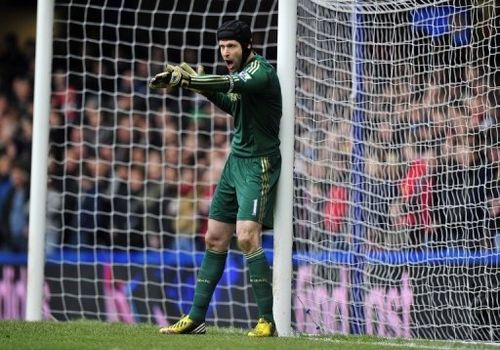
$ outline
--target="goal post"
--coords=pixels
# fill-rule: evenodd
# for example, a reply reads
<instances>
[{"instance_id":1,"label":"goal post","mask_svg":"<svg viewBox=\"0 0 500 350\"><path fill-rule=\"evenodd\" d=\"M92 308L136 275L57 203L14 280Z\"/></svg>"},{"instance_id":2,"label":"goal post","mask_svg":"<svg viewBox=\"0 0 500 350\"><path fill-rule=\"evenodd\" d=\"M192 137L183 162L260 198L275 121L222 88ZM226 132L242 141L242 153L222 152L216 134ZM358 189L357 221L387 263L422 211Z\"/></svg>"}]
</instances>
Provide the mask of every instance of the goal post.
<instances>
[{"instance_id":1,"label":"goal post","mask_svg":"<svg viewBox=\"0 0 500 350\"><path fill-rule=\"evenodd\" d=\"M282 89L283 114L280 129L282 164L280 179L278 185L278 190L275 214L273 283L274 299L274 311L277 330L279 335L286 336L291 335L291 305L292 299L291 295L292 277L293 213L293 179L294 145L295 97L295 73L296 41L295 35L297 24L296 0L280 0L278 18L278 34L277 71Z\"/></svg>"},{"instance_id":2,"label":"goal post","mask_svg":"<svg viewBox=\"0 0 500 350\"><path fill-rule=\"evenodd\" d=\"M37 12L35 78L34 96L33 141L32 145L33 149L31 162L30 207L28 261L26 320L31 321L38 321L42 319L45 252L45 235L46 219L47 173L47 166L49 142L49 127L51 81L52 63L52 51L54 0L42 0L37 3Z\"/></svg>"}]
</instances>

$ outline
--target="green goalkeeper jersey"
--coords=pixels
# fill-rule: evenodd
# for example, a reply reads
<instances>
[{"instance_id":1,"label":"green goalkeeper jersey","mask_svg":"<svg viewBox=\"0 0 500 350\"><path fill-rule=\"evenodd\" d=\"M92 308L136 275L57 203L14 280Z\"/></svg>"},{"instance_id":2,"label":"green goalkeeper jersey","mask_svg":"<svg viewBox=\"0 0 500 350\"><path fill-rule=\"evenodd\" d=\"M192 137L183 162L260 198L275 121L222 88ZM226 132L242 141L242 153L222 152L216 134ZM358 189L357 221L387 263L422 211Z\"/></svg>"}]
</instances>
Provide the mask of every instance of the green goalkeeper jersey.
<instances>
[{"instance_id":1,"label":"green goalkeeper jersey","mask_svg":"<svg viewBox=\"0 0 500 350\"><path fill-rule=\"evenodd\" d=\"M256 54L249 63L233 74L227 75L205 75L192 78L190 84L190 88L200 91L212 102L217 106L234 117L234 133L231 145L233 154L240 157L254 157L274 155L279 155L279 126L282 113L282 104L280 84L276 73L272 65L263 57Z\"/></svg>"}]
</instances>

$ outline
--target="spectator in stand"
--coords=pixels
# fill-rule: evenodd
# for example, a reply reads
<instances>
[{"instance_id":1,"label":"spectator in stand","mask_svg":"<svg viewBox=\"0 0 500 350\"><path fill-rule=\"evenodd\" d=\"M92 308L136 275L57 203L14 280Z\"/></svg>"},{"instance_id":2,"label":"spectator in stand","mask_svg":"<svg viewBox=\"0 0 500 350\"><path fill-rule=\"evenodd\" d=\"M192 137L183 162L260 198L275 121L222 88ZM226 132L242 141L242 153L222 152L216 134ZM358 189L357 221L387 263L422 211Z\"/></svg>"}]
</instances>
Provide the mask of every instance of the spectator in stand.
<instances>
[{"instance_id":1,"label":"spectator in stand","mask_svg":"<svg viewBox=\"0 0 500 350\"><path fill-rule=\"evenodd\" d=\"M132 127L132 121L130 117L126 114L121 114L117 117L118 119L117 126L115 131L116 135L114 136L115 144L115 154L114 158L116 162L120 164L124 164L128 163L131 159L132 155L132 147L134 143L134 138Z\"/></svg>"},{"instance_id":2,"label":"spectator in stand","mask_svg":"<svg viewBox=\"0 0 500 350\"><path fill-rule=\"evenodd\" d=\"M401 172L400 162L401 142L400 124L394 114L384 113L380 116L373 114L371 121L373 125L369 130L369 134L365 149L366 156L364 166L365 183L364 188L363 200L367 205L364 215L367 225L366 231L371 248L376 250L383 249L400 249L407 241L405 226L396 224L401 220L401 210L402 202L400 198L399 183ZM346 150L347 155L352 151Z\"/></svg>"},{"instance_id":3,"label":"spectator in stand","mask_svg":"<svg viewBox=\"0 0 500 350\"><path fill-rule=\"evenodd\" d=\"M86 99L83 111L83 141L87 144L94 145L107 144L111 141L113 134L112 128L105 119L103 111L99 109L98 101L97 97L90 96Z\"/></svg>"},{"instance_id":4,"label":"spectator in stand","mask_svg":"<svg viewBox=\"0 0 500 350\"><path fill-rule=\"evenodd\" d=\"M33 130L32 117L28 118L24 117L19 122L19 128L15 138L15 142L17 149L17 155L16 159L26 164L30 164L31 160L31 154L33 134Z\"/></svg>"},{"instance_id":5,"label":"spectator in stand","mask_svg":"<svg viewBox=\"0 0 500 350\"><path fill-rule=\"evenodd\" d=\"M401 223L408 235L408 244L413 248L421 249L428 242L431 231L431 210L432 168L430 162L435 156L431 148L426 149L425 145L419 145L414 143L406 146L404 152L407 164L406 174L401 182L400 191L402 198L402 210Z\"/></svg>"},{"instance_id":6,"label":"spectator in stand","mask_svg":"<svg viewBox=\"0 0 500 350\"><path fill-rule=\"evenodd\" d=\"M150 74L149 69L148 61L146 60L138 59L136 62L135 67L133 83L133 91L134 95L139 95L144 98L148 91L148 82Z\"/></svg>"},{"instance_id":7,"label":"spectator in stand","mask_svg":"<svg viewBox=\"0 0 500 350\"><path fill-rule=\"evenodd\" d=\"M467 108L468 108L470 117L469 122L472 128L474 128L483 131L487 129L496 124L496 117L494 113L494 109L490 100L487 94L483 95L475 95L469 98L467 102Z\"/></svg>"},{"instance_id":8,"label":"spectator in stand","mask_svg":"<svg viewBox=\"0 0 500 350\"><path fill-rule=\"evenodd\" d=\"M164 155L164 161L167 168L168 169L175 171L177 175L179 166L180 154L179 147L170 146L165 150ZM171 175L169 170L165 175L167 180L171 180L170 179L167 175L167 174ZM174 177L177 178L177 176Z\"/></svg>"},{"instance_id":9,"label":"spectator in stand","mask_svg":"<svg viewBox=\"0 0 500 350\"><path fill-rule=\"evenodd\" d=\"M403 230L399 230L393 224L391 220L391 205L399 204L398 200L399 192L391 173L388 169L386 156L388 150L376 149L378 150L372 150L365 163L366 184L365 186L366 192L363 196L363 201L367 202L367 209L365 213L367 225L367 236L373 249L399 249L407 240L404 236L406 232Z\"/></svg>"},{"instance_id":10,"label":"spectator in stand","mask_svg":"<svg viewBox=\"0 0 500 350\"><path fill-rule=\"evenodd\" d=\"M13 162L11 157L4 152L0 151L0 213L2 213L5 201L6 201L7 195L10 191L12 187L11 177L10 174Z\"/></svg>"},{"instance_id":11,"label":"spectator in stand","mask_svg":"<svg viewBox=\"0 0 500 350\"><path fill-rule=\"evenodd\" d=\"M464 81L466 85L465 89L467 90L470 96L479 96L487 94L490 88L490 84L487 78L488 74L483 66L471 64L464 68L465 72L463 74L465 78Z\"/></svg>"},{"instance_id":12,"label":"spectator in stand","mask_svg":"<svg viewBox=\"0 0 500 350\"><path fill-rule=\"evenodd\" d=\"M61 189L61 181L57 174L59 169L52 155L49 155L48 170L49 180L47 184L46 216L46 254L50 254L58 247L61 242L61 231L62 233L61 219L62 201L63 195Z\"/></svg>"},{"instance_id":13,"label":"spectator in stand","mask_svg":"<svg viewBox=\"0 0 500 350\"><path fill-rule=\"evenodd\" d=\"M75 236L71 237L70 242L73 246L75 245L89 247L97 245L109 245L110 241L108 232L110 207L108 198L109 196L111 176L111 168L109 163L101 160L95 153L95 150L87 150L84 160L84 169L82 169L81 184L81 193L79 193L78 204L76 208L76 214L71 225L76 232Z\"/></svg>"},{"instance_id":14,"label":"spectator in stand","mask_svg":"<svg viewBox=\"0 0 500 350\"><path fill-rule=\"evenodd\" d=\"M134 164L130 167L121 164L117 173L119 177L119 181L112 194L111 203L112 212L111 213L111 223L110 230L112 237L111 245L117 249L142 248L146 246L146 237L144 229L144 215L145 211L143 199L144 197L144 170L142 166Z\"/></svg>"},{"instance_id":15,"label":"spectator in stand","mask_svg":"<svg viewBox=\"0 0 500 350\"><path fill-rule=\"evenodd\" d=\"M199 231L199 218L197 215L198 209L197 211L198 190L195 179L195 170L191 167L183 167L181 170L180 184L178 197L170 202L170 205L168 209L169 214L175 218L173 229L175 236L175 244L169 248L177 251L180 250L193 251L196 235Z\"/></svg>"},{"instance_id":16,"label":"spectator in stand","mask_svg":"<svg viewBox=\"0 0 500 350\"><path fill-rule=\"evenodd\" d=\"M180 150L180 137L178 134L177 124L174 122L169 121L165 123L163 128L162 135L162 141L163 147L166 147L167 151L172 148L176 150L176 151Z\"/></svg>"},{"instance_id":17,"label":"spectator in stand","mask_svg":"<svg viewBox=\"0 0 500 350\"><path fill-rule=\"evenodd\" d=\"M196 133L189 132L184 135L182 140L181 153L181 166L186 167L194 167L197 160L196 157L196 151L198 147L198 142Z\"/></svg>"},{"instance_id":18,"label":"spectator in stand","mask_svg":"<svg viewBox=\"0 0 500 350\"><path fill-rule=\"evenodd\" d=\"M488 218L487 205L487 199L488 195L485 184L491 181L484 157L480 151L482 147L482 138L479 133L472 131L456 139L456 144L452 145L452 154L442 163L437 165L434 176L433 203L434 211L436 215L434 245L457 248L462 248L476 250L485 248L489 246L489 238L486 230L483 226Z\"/></svg>"},{"instance_id":19,"label":"spectator in stand","mask_svg":"<svg viewBox=\"0 0 500 350\"><path fill-rule=\"evenodd\" d=\"M16 138L21 127L19 117L16 109L10 108L8 113L3 116L0 120L0 144L5 152L10 158L14 160L20 156L19 146L22 146L16 142Z\"/></svg>"},{"instance_id":20,"label":"spectator in stand","mask_svg":"<svg viewBox=\"0 0 500 350\"><path fill-rule=\"evenodd\" d=\"M486 182L486 188L488 192L488 204L490 239L487 243L493 248L500 252L500 125L494 125L492 128L488 129L485 135L487 146L487 159L489 172L491 176L490 181Z\"/></svg>"},{"instance_id":21,"label":"spectator in stand","mask_svg":"<svg viewBox=\"0 0 500 350\"><path fill-rule=\"evenodd\" d=\"M163 202L163 191L165 186L163 182L162 155L158 150L150 150L147 155L147 162L144 187L144 205L145 211L144 226L145 224L144 230L146 237L148 246L154 248L163 248L161 224L161 209Z\"/></svg>"},{"instance_id":22,"label":"spectator in stand","mask_svg":"<svg viewBox=\"0 0 500 350\"><path fill-rule=\"evenodd\" d=\"M74 242L78 234L77 217L77 208L80 192L80 169L82 168L83 158L80 147L73 146L69 146L64 153L64 164L59 170L58 175L61 176L61 197L63 214L61 217L61 225L63 229L62 233L61 242L63 244Z\"/></svg>"},{"instance_id":23,"label":"spectator in stand","mask_svg":"<svg viewBox=\"0 0 500 350\"><path fill-rule=\"evenodd\" d=\"M149 133L151 126L153 122L146 117L145 107L144 105L140 105L138 110L134 110L134 112L132 115L132 129L135 145L144 148L144 149L149 146L150 139L149 138Z\"/></svg>"},{"instance_id":24,"label":"spectator in stand","mask_svg":"<svg viewBox=\"0 0 500 350\"><path fill-rule=\"evenodd\" d=\"M154 111L151 118L148 118L151 120L151 124L149 128L149 135L147 135L149 141L149 145L159 149L166 145L175 144L177 139L176 127L175 122L173 111L166 107L162 107L155 111ZM170 137L168 133L172 134ZM165 131L168 129L170 131Z\"/></svg>"},{"instance_id":25,"label":"spectator in stand","mask_svg":"<svg viewBox=\"0 0 500 350\"><path fill-rule=\"evenodd\" d=\"M161 202L160 213L160 230L158 231L161 235L162 246L165 248L172 246L175 239L175 229L174 229L176 217L172 209L179 197L180 187L180 180L178 165L177 163L173 163L174 159L177 159L177 151L174 150L173 155L176 156L169 159L165 159L164 163L165 165L163 173L164 173L164 180L163 201Z\"/></svg>"},{"instance_id":26,"label":"spectator in stand","mask_svg":"<svg viewBox=\"0 0 500 350\"><path fill-rule=\"evenodd\" d=\"M18 111L20 117L25 118L32 118L33 112L33 102L32 87L32 83L27 76L16 76L13 80L12 85L13 99L12 104L14 108Z\"/></svg>"},{"instance_id":27,"label":"spectator in stand","mask_svg":"<svg viewBox=\"0 0 500 350\"><path fill-rule=\"evenodd\" d=\"M347 218L348 210L348 191L344 186L340 185L333 185L330 189L326 204L324 209L325 221L325 229L329 232L334 235L341 233Z\"/></svg>"},{"instance_id":28,"label":"spectator in stand","mask_svg":"<svg viewBox=\"0 0 500 350\"><path fill-rule=\"evenodd\" d=\"M29 191L29 176L25 167L19 163L15 163L11 170L10 180L12 185L6 195L0 216L0 236L7 249L16 252L26 252L28 239L28 213Z\"/></svg>"},{"instance_id":29,"label":"spectator in stand","mask_svg":"<svg viewBox=\"0 0 500 350\"><path fill-rule=\"evenodd\" d=\"M130 165L137 165L144 166L146 163L146 151L144 146L140 145L136 145L136 146L132 148Z\"/></svg>"},{"instance_id":30,"label":"spectator in stand","mask_svg":"<svg viewBox=\"0 0 500 350\"><path fill-rule=\"evenodd\" d=\"M122 94L132 94L134 90L133 84L133 80L132 69L128 68L124 70L119 74L119 78L118 91Z\"/></svg>"},{"instance_id":31,"label":"spectator in stand","mask_svg":"<svg viewBox=\"0 0 500 350\"><path fill-rule=\"evenodd\" d=\"M65 124L69 124L71 125L80 123L78 111L78 96L75 88L68 80L68 73L61 69L56 69L53 74L52 79L52 95L51 102L52 108L63 115Z\"/></svg>"}]
</instances>

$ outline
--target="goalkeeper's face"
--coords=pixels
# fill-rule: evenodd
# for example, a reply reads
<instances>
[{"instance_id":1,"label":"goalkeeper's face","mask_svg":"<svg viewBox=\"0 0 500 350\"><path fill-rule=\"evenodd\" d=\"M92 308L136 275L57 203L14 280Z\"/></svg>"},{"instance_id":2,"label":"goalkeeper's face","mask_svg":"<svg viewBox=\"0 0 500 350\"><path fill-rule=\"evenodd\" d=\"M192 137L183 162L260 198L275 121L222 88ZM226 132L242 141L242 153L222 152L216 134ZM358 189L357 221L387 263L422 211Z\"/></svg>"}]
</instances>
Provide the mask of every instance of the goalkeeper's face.
<instances>
[{"instance_id":1,"label":"goalkeeper's face","mask_svg":"<svg viewBox=\"0 0 500 350\"><path fill-rule=\"evenodd\" d=\"M243 63L242 60L243 55L242 48L239 42L235 40L219 40L219 48L223 59L230 73L237 71L241 68Z\"/></svg>"}]
</instances>

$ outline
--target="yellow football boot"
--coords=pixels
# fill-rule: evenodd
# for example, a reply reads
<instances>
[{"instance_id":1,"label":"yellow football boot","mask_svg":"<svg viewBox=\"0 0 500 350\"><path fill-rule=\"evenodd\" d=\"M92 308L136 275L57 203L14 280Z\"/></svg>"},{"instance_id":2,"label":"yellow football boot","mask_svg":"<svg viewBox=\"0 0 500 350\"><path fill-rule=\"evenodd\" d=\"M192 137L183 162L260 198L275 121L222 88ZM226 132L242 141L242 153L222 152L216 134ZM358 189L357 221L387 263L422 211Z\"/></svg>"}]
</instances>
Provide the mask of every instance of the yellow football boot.
<instances>
[{"instance_id":1,"label":"yellow football boot","mask_svg":"<svg viewBox=\"0 0 500 350\"><path fill-rule=\"evenodd\" d=\"M263 318L260 318L257 324L254 329L250 331L247 335L250 337L271 337L275 335L275 331L276 331L274 322L271 322Z\"/></svg>"},{"instance_id":2,"label":"yellow football boot","mask_svg":"<svg viewBox=\"0 0 500 350\"><path fill-rule=\"evenodd\" d=\"M206 334L206 323L197 323L190 319L187 314L174 324L169 326L164 327L160 329L160 333L177 335L182 334Z\"/></svg>"}]
</instances>

